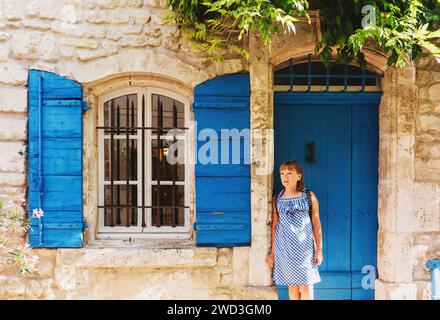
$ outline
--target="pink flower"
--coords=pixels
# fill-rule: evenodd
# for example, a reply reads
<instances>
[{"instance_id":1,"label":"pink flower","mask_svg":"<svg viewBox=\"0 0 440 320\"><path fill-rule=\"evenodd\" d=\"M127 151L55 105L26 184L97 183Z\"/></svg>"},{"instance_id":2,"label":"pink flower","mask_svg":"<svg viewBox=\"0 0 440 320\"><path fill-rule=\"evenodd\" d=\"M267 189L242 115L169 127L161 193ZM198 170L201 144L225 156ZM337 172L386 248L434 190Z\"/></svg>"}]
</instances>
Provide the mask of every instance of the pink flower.
<instances>
[{"instance_id":1,"label":"pink flower","mask_svg":"<svg viewBox=\"0 0 440 320\"><path fill-rule=\"evenodd\" d=\"M19 244L17 247L18 250L21 250L30 248L30 247L29 243L24 243L26 244Z\"/></svg>"},{"instance_id":2,"label":"pink flower","mask_svg":"<svg viewBox=\"0 0 440 320\"><path fill-rule=\"evenodd\" d=\"M39 209L33 209L33 213L32 218L40 218L44 216L44 212L41 208Z\"/></svg>"},{"instance_id":3,"label":"pink flower","mask_svg":"<svg viewBox=\"0 0 440 320\"><path fill-rule=\"evenodd\" d=\"M39 260L39 256L35 255L34 254L31 258L31 262L34 266Z\"/></svg>"}]
</instances>

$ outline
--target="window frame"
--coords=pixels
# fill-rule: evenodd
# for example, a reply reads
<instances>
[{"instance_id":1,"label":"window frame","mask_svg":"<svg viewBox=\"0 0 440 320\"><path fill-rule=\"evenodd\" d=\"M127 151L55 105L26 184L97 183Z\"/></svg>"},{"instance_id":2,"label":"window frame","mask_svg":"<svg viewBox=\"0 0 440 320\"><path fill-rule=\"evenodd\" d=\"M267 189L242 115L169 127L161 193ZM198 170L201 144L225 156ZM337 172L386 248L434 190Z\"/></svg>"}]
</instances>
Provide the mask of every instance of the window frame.
<instances>
[{"instance_id":1,"label":"window frame","mask_svg":"<svg viewBox=\"0 0 440 320\"><path fill-rule=\"evenodd\" d=\"M178 101L184 105L184 127L188 128L181 137L185 139L185 177L184 181L176 181L176 185L184 185L184 191L184 226L179 226L173 227L165 226L157 227L152 225L152 208L145 208L145 217L146 227L142 228L140 225L142 217L142 208L138 208L137 216L138 226L116 226L112 227L104 225L104 208L98 207L104 205L104 187L105 183L104 176L104 130L99 130L95 127L97 132L98 150L98 192L97 239L123 239L127 237L145 239L189 239L191 227L190 224L190 197L191 187L189 157L190 137L189 117L190 113L190 100L181 95L170 90L154 86L146 86L144 87L137 86L126 88L113 90L100 96L98 100L98 127L104 126L104 104L113 99L123 96L137 94L137 122L139 127L141 126L142 116L142 96L145 95L145 108L146 112L145 121L147 127L153 127L152 122L152 98L154 94L165 96ZM151 130L145 130L145 142L146 146L142 146L141 129L137 129L137 160L138 164L137 169L137 185L140 186L142 177L142 153L145 152L145 190L137 189L137 202L138 206L142 206L142 190L145 194L145 206L152 206L152 186L156 184L152 179L152 141L156 139ZM167 182L161 180L161 185L167 185Z\"/></svg>"}]
</instances>

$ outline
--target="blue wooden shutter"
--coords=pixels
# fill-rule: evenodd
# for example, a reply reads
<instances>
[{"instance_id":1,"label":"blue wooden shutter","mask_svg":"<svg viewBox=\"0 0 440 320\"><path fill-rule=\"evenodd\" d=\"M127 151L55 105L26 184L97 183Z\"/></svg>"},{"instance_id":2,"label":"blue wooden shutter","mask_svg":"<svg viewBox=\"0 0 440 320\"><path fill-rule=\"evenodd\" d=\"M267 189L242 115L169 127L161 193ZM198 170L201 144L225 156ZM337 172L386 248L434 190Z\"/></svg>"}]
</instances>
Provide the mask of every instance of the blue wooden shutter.
<instances>
[{"instance_id":1,"label":"blue wooden shutter","mask_svg":"<svg viewBox=\"0 0 440 320\"><path fill-rule=\"evenodd\" d=\"M218 163L201 164L198 158L195 166L196 186L196 221L195 225L197 246L245 246L251 244L250 183L250 163L249 133L240 139L240 155L239 164L232 161L233 154L232 139L229 139L229 160L226 164L221 162L222 156L226 149L221 149L221 129L236 129L240 131L244 129L250 130L250 90L248 74L236 74L219 77L195 87L195 99L193 107L194 115L197 126L197 136L204 129L212 129L216 131L218 136ZM200 141L197 137L197 154L206 141Z\"/></svg>"},{"instance_id":2,"label":"blue wooden shutter","mask_svg":"<svg viewBox=\"0 0 440 320\"><path fill-rule=\"evenodd\" d=\"M45 212L42 218L31 218L31 223L29 231L29 242L32 247L81 247L83 243L83 230L85 226L83 219L82 162L82 112L84 104L82 99L83 95L81 85L71 80L52 73L31 70L29 74L29 87L28 98L29 120L28 178L29 188L28 195L29 215L32 217L33 209L41 209Z\"/></svg>"}]
</instances>

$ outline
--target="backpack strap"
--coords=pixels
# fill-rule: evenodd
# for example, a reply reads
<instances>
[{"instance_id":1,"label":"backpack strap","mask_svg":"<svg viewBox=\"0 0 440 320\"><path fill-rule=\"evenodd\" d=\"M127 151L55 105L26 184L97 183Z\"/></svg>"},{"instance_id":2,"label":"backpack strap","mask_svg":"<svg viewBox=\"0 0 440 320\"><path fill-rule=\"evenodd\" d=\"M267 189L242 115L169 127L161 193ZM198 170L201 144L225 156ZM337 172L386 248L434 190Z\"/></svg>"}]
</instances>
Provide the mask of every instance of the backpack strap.
<instances>
[{"instance_id":1,"label":"backpack strap","mask_svg":"<svg viewBox=\"0 0 440 320\"><path fill-rule=\"evenodd\" d=\"M276 208L277 201L278 199L282 194L285 190L283 189L277 194L273 194L273 204L275 207Z\"/></svg>"},{"instance_id":2,"label":"backpack strap","mask_svg":"<svg viewBox=\"0 0 440 320\"><path fill-rule=\"evenodd\" d=\"M312 203L310 190L306 189L304 189L304 190L306 194L307 200L309 207L309 212L310 220L312 223Z\"/></svg>"}]
</instances>

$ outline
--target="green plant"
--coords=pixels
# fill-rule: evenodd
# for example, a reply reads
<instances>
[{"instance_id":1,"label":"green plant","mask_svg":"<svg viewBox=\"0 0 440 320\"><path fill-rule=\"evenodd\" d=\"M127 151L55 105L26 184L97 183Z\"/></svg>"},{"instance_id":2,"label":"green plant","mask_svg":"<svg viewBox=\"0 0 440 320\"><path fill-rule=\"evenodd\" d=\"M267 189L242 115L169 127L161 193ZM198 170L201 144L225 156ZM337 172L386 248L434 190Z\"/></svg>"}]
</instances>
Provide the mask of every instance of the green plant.
<instances>
[{"instance_id":1,"label":"green plant","mask_svg":"<svg viewBox=\"0 0 440 320\"><path fill-rule=\"evenodd\" d=\"M12 201L8 202L9 207L5 208L3 201L0 201L0 257L7 257L6 260L1 262L15 268L20 275L31 274L34 272L36 263L39 257L35 255L31 255L31 249L27 243L21 243L17 244L13 243L19 236L28 230L29 226L29 221L23 213L24 205L25 207L24 201L16 202ZM37 216L42 216L42 211L37 209Z\"/></svg>"},{"instance_id":2,"label":"green plant","mask_svg":"<svg viewBox=\"0 0 440 320\"><path fill-rule=\"evenodd\" d=\"M336 48L337 60L344 61L358 60L361 65L365 65L365 59L361 49L371 42L388 55L388 64L402 67L420 56L423 47L436 56L440 56L440 49L435 45L433 40L440 37L440 33L437 29L440 16L440 0L383 0L379 1L365 0L288 0L280 1L258 0L223 0L219 1L197 0L167 0L166 3L173 11L165 17L166 21L177 23L186 33L195 46L217 59L221 59L225 52L236 52L247 58L249 54L241 41L242 37L252 31L261 35L262 42L270 48L272 35L282 32L295 32L295 23L300 16L308 18L308 9L320 9L322 39L316 46L316 52L324 63L328 64L332 59L332 47ZM372 9L370 16L374 17L375 23L367 26L361 26L368 13L364 13L366 8Z\"/></svg>"}]
</instances>

